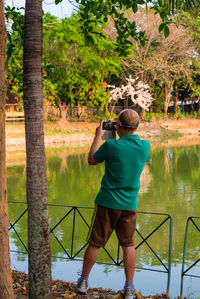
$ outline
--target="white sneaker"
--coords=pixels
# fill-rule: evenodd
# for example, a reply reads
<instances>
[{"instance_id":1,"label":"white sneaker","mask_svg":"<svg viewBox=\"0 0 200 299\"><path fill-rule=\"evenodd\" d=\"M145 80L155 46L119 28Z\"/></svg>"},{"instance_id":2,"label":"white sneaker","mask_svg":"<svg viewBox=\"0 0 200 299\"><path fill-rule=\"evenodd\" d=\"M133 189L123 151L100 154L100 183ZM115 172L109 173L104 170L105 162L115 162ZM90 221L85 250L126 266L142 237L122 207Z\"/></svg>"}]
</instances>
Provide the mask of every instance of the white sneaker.
<instances>
[{"instance_id":1,"label":"white sneaker","mask_svg":"<svg viewBox=\"0 0 200 299\"><path fill-rule=\"evenodd\" d=\"M131 285L134 287L124 287L123 291L125 299L137 299L137 295L136 290L134 286L135 285Z\"/></svg>"},{"instance_id":2,"label":"white sneaker","mask_svg":"<svg viewBox=\"0 0 200 299\"><path fill-rule=\"evenodd\" d=\"M84 278L80 277L79 277L77 281L77 286L76 288L79 293L84 293L84 295L87 291L89 287L88 282L88 280Z\"/></svg>"}]
</instances>

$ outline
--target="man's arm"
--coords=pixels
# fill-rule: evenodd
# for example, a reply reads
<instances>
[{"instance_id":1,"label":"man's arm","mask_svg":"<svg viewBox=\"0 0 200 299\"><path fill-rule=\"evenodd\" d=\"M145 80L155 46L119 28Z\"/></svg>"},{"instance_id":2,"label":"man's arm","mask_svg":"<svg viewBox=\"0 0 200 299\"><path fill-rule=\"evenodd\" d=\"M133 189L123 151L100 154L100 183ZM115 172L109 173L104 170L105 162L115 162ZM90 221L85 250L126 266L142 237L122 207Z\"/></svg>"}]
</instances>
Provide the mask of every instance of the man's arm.
<instances>
[{"instance_id":1,"label":"man's arm","mask_svg":"<svg viewBox=\"0 0 200 299\"><path fill-rule=\"evenodd\" d=\"M93 165L95 165L99 163L100 162L95 161L93 157L93 154L97 151L99 147L99 143L101 142L103 134L104 134L104 131L102 127L103 121L102 121L98 127L97 126L96 131L94 139L89 152L88 159L88 164Z\"/></svg>"}]
</instances>

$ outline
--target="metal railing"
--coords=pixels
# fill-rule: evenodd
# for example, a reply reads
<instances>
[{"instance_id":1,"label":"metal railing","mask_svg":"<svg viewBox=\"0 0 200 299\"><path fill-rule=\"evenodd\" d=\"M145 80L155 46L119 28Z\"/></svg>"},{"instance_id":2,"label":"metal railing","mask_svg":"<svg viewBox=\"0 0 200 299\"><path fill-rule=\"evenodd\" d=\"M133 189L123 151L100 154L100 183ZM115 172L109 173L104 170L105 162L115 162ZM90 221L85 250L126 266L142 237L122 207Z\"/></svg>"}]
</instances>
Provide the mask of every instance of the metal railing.
<instances>
[{"instance_id":1,"label":"metal railing","mask_svg":"<svg viewBox=\"0 0 200 299\"><path fill-rule=\"evenodd\" d=\"M166 217L146 236L142 236L144 235L136 228L136 232L142 240L135 247L136 250L144 244L146 244L149 249L162 266L163 270L154 269L150 268L146 268L136 267L136 269L144 270L148 270L158 272L167 273L167 285L166 292L169 296L170 281L171 273L171 262L172 240L172 219L171 215L160 213L142 212L138 212L138 214L145 215L162 216ZM83 249L87 246L87 242L83 244L76 252L74 246L75 235L76 219L79 215L87 229L90 227L86 220L81 211L82 209L93 210L93 208L87 207L70 206L62 205L54 205L50 204L49 207L58 207L65 208L69 209L61 219L52 227L50 227L50 233L55 239L58 243L66 256L51 256L58 258L76 260L83 260L77 257ZM149 240L167 221L169 224L168 251L168 259L167 264L161 259L159 255L152 247L149 242ZM59 239L56 235L55 230L69 215L73 215L71 242L70 250L67 250ZM13 222L10 221L9 232L13 229L17 237L25 250L26 251L22 251L12 250L11 251L20 253L24 253L28 254L28 249L17 230L16 225L23 216L27 213L28 209L26 207L19 217ZM120 247L118 243L116 258L114 258L110 252L104 247L103 249L109 257L113 263L102 262L98 262L98 263L118 266L122 266L123 260L120 259ZM13 202L9 201L8 203L11 203L25 205L27 204L23 202Z\"/></svg>"},{"instance_id":2,"label":"metal railing","mask_svg":"<svg viewBox=\"0 0 200 299\"><path fill-rule=\"evenodd\" d=\"M189 224L191 223L192 226L196 228L198 232L200 232L200 228L199 227L195 221L195 219L200 219L200 217L189 217L187 220L185 234L184 245L183 254L182 265L181 278L180 295L181 299L183 295L183 282L184 276L186 276L200 278L200 275L193 275L188 273L200 260L200 258L199 258L192 264L186 269L185 268L185 261L187 246L188 233L189 229Z\"/></svg>"},{"instance_id":3,"label":"metal railing","mask_svg":"<svg viewBox=\"0 0 200 299\"><path fill-rule=\"evenodd\" d=\"M142 239L142 241L135 247L136 251L144 242L148 247L151 251L152 251L154 255L158 260L161 264L163 266L164 270L154 270L146 268L139 268L145 270L149 270L159 272L167 273L168 276L167 281L167 286L166 293L168 297L169 295L170 282L171 274L171 263L172 243L172 227L173 223L172 216L168 214L159 213L143 212L139 212L137 213L144 214L166 216L166 217L163 221L162 220L158 226L153 229L151 233L150 233L144 238L140 232L136 229L137 233L139 234ZM156 231L163 226L166 222L169 222L169 229L168 254L168 265L167 265L161 260L159 256L153 249L149 244L147 241Z\"/></svg>"}]
</instances>

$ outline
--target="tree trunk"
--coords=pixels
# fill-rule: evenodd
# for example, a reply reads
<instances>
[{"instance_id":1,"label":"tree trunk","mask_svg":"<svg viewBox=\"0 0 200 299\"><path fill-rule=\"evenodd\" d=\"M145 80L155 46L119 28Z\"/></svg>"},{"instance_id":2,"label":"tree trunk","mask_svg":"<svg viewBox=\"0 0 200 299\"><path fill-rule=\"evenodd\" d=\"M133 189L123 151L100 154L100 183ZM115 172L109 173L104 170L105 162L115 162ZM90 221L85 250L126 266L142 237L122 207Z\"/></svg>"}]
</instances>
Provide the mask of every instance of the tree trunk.
<instances>
[{"instance_id":1,"label":"tree trunk","mask_svg":"<svg viewBox=\"0 0 200 299\"><path fill-rule=\"evenodd\" d=\"M124 99L123 102L123 110L126 109L128 109L128 99Z\"/></svg>"},{"instance_id":2,"label":"tree trunk","mask_svg":"<svg viewBox=\"0 0 200 299\"><path fill-rule=\"evenodd\" d=\"M0 299L13 299L14 297L12 279L11 265L10 261L9 242L9 236L8 229L9 225L8 214L7 198L6 175L6 160L5 137L5 114L6 94L7 88L5 72L6 41L6 29L4 15L4 1L0 0Z\"/></svg>"},{"instance_id":3,"label":"tree trunk","mask_svg":"<svg viewBox=\"0 0 200 299\"><path fill-rule=\"evenodd\" d=\"M50 239L48 217L46 173L44 134L43 104L42 81L42 0L26 0L25 13L24 40L24 86L23 84L24 96L25 128L26 140L27 167L26 171L27 181L28 224L28 239L29 261L29 299L47 299L51 298L51 277L50 244Z\"/></svg>"},{"instance_id":4,"label":"tree trunk","mask_svg":"<svg viewBox=\"0 0 200 299\"><path fill-rule=\"evenodd\" d=\"M174 112L176 115L178 111L177 106L178 108L178 88L177 83L175 80L174 89L175 87L175 91L174 106Z\"/></svg>"},{"instance_id":5,"label":"tree trunk","mask_svg":"<svg viewBox=\"0 0 200 299\"><path fill-rule=\"evenodd\" d=\"M174 149L173 153L174 167L174 172L175 176L177 176L178 164L178 158L177 149Z\"/></svg>"},{"instance_id":6,"label":"tree trunk","mask_svg":"<svg viewBox=\"0 0 200 299\"><path fill-rule=\"evenodd\" d=\"M62 101L58 98L56 101L58 107L60 112L60 116L61 120L66 120L66 119L68 120L69 119L68 114L69 108L69 104L64 103L66 102L60 102Z\"/></svg>"},{"instance_id":7,"label":"tree trunk","mask_svg":"<svg viewBox=\"0 0 200 299\"><path fill-rule=\"evenodd\" d=\"M82 113L80 103L78 100L77 107L77 118L81 119Z\"/></svg>"},{"instance_id":8,"label":"tree trunk","mask_svg":"<svg viewBox=\"0 0 200 299\"><path fill-rule=\"evenodd\" d=\"M164 148L164 161L165 173L169 179L171 179L170 170L169 162L167 154L167 150L168 149Z\"/></svg>"},{"instance_id":9,"label":"tree trunk","mask_svg":"<svg viewBox=\"0 0 200 299\"><path fill-rule=\"evenodd\" d=\"M145 119L145 115L146 113L145 109L142 108L142 112L141 113L143 121Z\"/></svg>"},{"instance_id":10,"label":"tree trunk","mask_svg":"<svg viewBox=\"0 0 200 299\"><path fill-rule=\"evenodd\" d=\"M170 101L171 91L171 86L169 85L165 85L165 91L164 106L164 117L167 117L167 112Z\"/></svg>"},{"instance_id":11,"label":"tree trunk","mask_svg":"<svg viewBox=\"0 0 200 299\"><path fill-rule=\"evenodd\" d=\"M113 111L114 113L115 104L111 106L110 113L111 118L113 113Z\"/></svg>"}]
</instances>

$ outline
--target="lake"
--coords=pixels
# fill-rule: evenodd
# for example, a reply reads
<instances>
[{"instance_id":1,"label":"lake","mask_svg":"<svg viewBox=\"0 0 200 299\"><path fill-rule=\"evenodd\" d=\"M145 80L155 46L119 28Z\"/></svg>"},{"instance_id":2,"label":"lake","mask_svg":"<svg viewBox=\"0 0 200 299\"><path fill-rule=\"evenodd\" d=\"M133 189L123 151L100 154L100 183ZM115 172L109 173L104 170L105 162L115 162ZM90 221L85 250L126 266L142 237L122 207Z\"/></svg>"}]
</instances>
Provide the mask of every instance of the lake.
<instances>
[{"instance_id":1,"label":"lake","mask_svg":"<svg viewBox=\"0 0 200 299\"><path fill-rule=\"evenodd\" d=\"M136 234L135 239L136 246L168 217L160 214L171 214L173 221L172 256L171 260L172 266L170 290L170 297L178 296L180 291L181 268L186 222L188 217L193 216L200 217L200 142L195 142L191 145L187 142L171 141L164 144L152 144L150 157L146 165L141 178L141 186L138 201L138 210L145 213L139 213L137 228L141 235ZM104 172L104 165L91 166L87 164L87 155L89 146L75 148L65 148L47 149L46 155L47 163L47 172L50 226L53 230L51 235L52 261L52 273L54 278L70 281L77 281L77 274L81 269L81 260L83 256L85 241L93 210L93 203L100 186L102 176ZM148 238L148 244L144 243L136 250L137 256L137 269L134 280L137 290L146 295L166 292L167 280L167 275L162 263L168 267L170 221L168 220ZM105 264L96 264L90 275L90 287L96 287L111 288L116 290L124 288L124 276L122 267L110 265L114 261L120 262L122 258L120 249L118 253L118 245L114 232L106 247L106 251L101 249L98 261ZM26 204L22 204L18 202L26 202L25 161L25 152L7 152L7 181L10 219L12 223L17 219L26 208ZM16 251L11 253L12 268L27 272L27 254L23 253L27 244L27 212L10 231L10 242L11 250ZM199 259L200 237L199 231L191 226L189 231L186 255L186 267ZM192 298L200 297L199 278L184 277L184 296ZM198 264L191 270L193 275L200 275L200 269ZM76 256L77 261L73 261L69 258ZM71 210L71 206L80 207ZM151 270L140 270L145 267ZM198 218L196 221L199 226L200 222ZM63 219L60 224L56 226L61 219ZM19 239L23 240L24 246Z\"/></svg>"}]
</instances>

